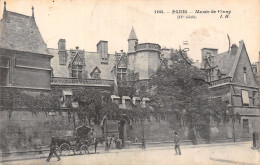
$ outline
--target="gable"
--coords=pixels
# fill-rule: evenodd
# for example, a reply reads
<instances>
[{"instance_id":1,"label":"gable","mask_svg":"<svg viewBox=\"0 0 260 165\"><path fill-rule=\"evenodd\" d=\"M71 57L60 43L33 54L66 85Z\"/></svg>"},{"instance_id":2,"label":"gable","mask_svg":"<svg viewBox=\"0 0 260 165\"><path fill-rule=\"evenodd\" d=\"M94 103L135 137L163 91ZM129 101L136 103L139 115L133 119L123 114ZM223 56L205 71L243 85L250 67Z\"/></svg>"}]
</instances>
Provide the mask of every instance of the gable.
<instances>
[{"instance_id":1,"label":"gable","mask_svg":"<svg viewBox=\"0 0 260 165\"><path fill-rule=\"evenodd\" d=\"M235 63L233 64L237 66L232 66L235 67L235 68L232 81L234 83L238 83L244 85L252 86L257 87L256 79L255 78L251 64L250 60L249 58L244 44L243 44L240 52L239 53L241 54L237 54L239 57L237 63ZM247 82L246 84L244 81L244 67L246 68Z\"/></svg>"},{"instance_id":2,"label":"gable","mask_svg":"<svg viewBox=\"0 0 260 165\"><path fill-rule=\"evenodd\" d=\"M96 66L90 74L91 74L92 77L93 73L101 73L101 72L97 66Z\"/></svg>"},{"instance_id":3,"label":"gable","mask_svg":"<svg viewBox=\"0 0 260 165\"><path fill-rule=\"evenodd\" d=\"M123 57L122 55L118 63L118 68L127 68L127 60L126 56L123 55Z\"/></svg>"},{"instance_id":4,"label":"gable","mask_svg":"<svg viewBox=\"0 0 260 165\"><path fill-rule=\"evenodd\" d=\"M84 61L83 60L79 55L80 54L76 54L76 55L72 61L71 64L74 65L84 65Z\"/></svg>"}]
</instances>

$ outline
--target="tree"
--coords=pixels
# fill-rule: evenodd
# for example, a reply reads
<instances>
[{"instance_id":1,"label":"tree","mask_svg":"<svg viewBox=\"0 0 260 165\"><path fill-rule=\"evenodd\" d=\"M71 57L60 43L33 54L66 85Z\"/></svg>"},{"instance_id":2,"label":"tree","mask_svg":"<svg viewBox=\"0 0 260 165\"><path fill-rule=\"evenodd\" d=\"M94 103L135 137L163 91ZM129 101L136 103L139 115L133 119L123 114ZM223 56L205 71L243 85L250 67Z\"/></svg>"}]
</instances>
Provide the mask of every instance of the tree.
<instances>
[{"instance_id":1,"label":"tree","mask_svg":"<svg viewBox=\"0 0 260 165\"><path fill-rule=\"evenodd\" d=\"M151 91L152 103L157 107L161 108L164 114L168 114L175 115L178 122L186 125L189 129L189 135L190 139L192 139L194 143L197 143L198 130L204 138L209 138L209 128L210 118L212 111L218 110L213 107L217 104L213 104L214 100L210 100L209 83L205 81L206 79L206 73L203 71L191 65L191 60L189 60L186 54L182 50L176 51L171 50L171 57L169 61L170 64L163 68L159 68L149 83ZM206 135L204 134L205 130L208 130ZM216 115L218 113L213 113Z\"/></svg>"},{"instance_id":2,"label":"tree","mask_svg":"<svg viewBox=\"0 0 260 165\"><path fill-rule=\"evenodd\" d=\"M78 116L80 121L84 123L86 123L86 120L87 118L90 125L92 119L93 119L95 124L99 123L100 119L101 121L101 117L102 111L101 113L102 103L102 97L101 92L95 89L85 89L83 90L79 90L75 91L73 97L74 101L78 102L79 106L77 110Z\"/></svg>"}]
</instances>

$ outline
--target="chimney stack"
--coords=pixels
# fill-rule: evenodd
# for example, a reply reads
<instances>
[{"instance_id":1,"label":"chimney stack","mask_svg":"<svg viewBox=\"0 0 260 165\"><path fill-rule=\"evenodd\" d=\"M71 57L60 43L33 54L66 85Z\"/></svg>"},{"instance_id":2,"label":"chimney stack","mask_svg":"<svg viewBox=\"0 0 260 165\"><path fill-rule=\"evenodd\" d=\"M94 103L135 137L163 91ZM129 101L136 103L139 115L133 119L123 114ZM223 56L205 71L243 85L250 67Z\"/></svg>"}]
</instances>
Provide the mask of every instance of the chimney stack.
<instances>
[{"instance_id":1,"label":"chimney stack","mask_svg":"<svg viewBox=\"0 0 260 165\"><path fill-rule=\"evenodd\" d=\"M58 48L59 52L61 50L66 50L66 40L64 39L60 39L58 42Z\"/></svg>"},{"instance_id":2,"label":"chimney stack","mask_svg":"<svg viewBox=\"0 0 260 165\"><path fill-rule=\"evenodd\" d=\"M59 65L66 65L67 61L66 45L66 40L64 39L60 39L58 42L58 47L59 61Z\"/></svg>"},{"instance_id":3,"label":"chimney stack","mask_svg":"<svg viewBox=\"0 0 260 165\"><path fill-rule=\"evenodd\" d=\"M32 5L32 16L34 19L34 7Z\"/></svg>"},{"instance_id":4,"label":"chimney stack","mask_svg":"<svg viewBox=\"0 0 260 165\"><path fill-rule=\"evenodd\" d=\"M238 48L236 44L232 44L231 49L231 55L236 55Z\"/></svg>"},{"instance_id":5,"label":"chimney stack","mask_svg":"<svg viewBox=\"0 0 260 165\"><path fill-rule=\"evenodd\" d=\"M4 1L4 11L6 11L6 1Z\"/></svg>"}]
</instances>

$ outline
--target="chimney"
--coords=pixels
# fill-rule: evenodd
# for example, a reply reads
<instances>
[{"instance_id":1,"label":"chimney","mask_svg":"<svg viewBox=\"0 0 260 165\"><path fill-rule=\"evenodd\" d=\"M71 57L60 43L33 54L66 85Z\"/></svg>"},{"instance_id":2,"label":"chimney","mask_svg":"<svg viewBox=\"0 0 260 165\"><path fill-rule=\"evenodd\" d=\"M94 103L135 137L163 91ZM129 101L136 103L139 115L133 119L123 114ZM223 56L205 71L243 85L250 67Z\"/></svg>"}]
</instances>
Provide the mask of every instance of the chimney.
<instances>
[{"instance_id":1,"label":"chimney","mask_svg":"<svg viewBox=\"0 0 260 165\"><path fill-rule=\"evenodd\" d=\"M34 19L34 7L32 5L32 16Z\"/></svg>"},{"instance_id":2,"label":"chimney","mask_svg":"<svg viewBox=\"0 0 260 165\"><path fill-rule=\"evenodd\" d=\"M58 49L59 61L59 65L66 65L67 61L67 57L66 46L66 40L64 39L60 39L58 42Z\"/></svg>"},{"instance_id":3,"label":"chimney","mask_svg":"<svg viewBox=\"0 0 260 165\"><path fill-rule=\"evenodd\" d=\"M236 44L232 44L231 49L231 55L236 55L238 48Z\"/></svg>"},{"instance_id":4,"label":"chimney","mask_svg":"<svg viewBox=\"0 0 260 165\"><path fill-rule=\"evenodd\" d=\"M97 52L99 53L101 61L101 63L106 63L107 65L108 61L108 42L106 41L102 41L102 40L98 42L97 47Z\"/></svg>"},{"instance_id":5,"label":"chimney","mask_svg":"<svg viewBox=\"0 0 260 165\"><path fill-rule=\"evenodd\" d=\"M202 49L201 50L202 54L201 67L202 68L204 69L207 68L207 61L209 60L211 61L209 61L212 66L214 64L211 62L215 62L210 59L212 58L217 55L218 55L218 49L210 48L204 48Z\"/></svg>"},{"instance_id":6,"label":"chimney","mask_svg":"<svg viewBox=\"0 0 260 165\"><path fill-rule=\"evenodd\" d=\"M66 50L66 40L64 39L60 39L58 42L58 48L59 52L61 50Z\"/></svg>"},{"instance_id":7,"label":"chimney","mask_svg":"<svg viewBox=\"0 0 260 165\"><path fill-rule=\"evenodd\" d=\"M4 1L4 11L6 11L6 1Z\"/></svg>"}]
</instances>

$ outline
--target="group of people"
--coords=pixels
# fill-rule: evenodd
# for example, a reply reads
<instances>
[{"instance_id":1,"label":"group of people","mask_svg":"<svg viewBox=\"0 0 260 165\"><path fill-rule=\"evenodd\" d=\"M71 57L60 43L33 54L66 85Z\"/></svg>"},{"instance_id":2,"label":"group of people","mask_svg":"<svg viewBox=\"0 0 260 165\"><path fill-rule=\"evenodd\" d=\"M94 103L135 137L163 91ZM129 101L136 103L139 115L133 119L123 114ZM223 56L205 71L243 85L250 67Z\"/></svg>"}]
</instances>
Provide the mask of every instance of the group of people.
<instances>
[{"instance_id":1,"label":"group of people","mask_svg":"<svg viewBox=\"0 0 260 165\"><path fill-rule=\"evenodd\" d=\"M108 135L107 140L107 144L106 144L109 150L110 149L116 149L114 148L121 149L122 147L122 140L119 138L115 137L115 136L113 133L111 138L111 135Z\"/></svg>"}]
</instances>

